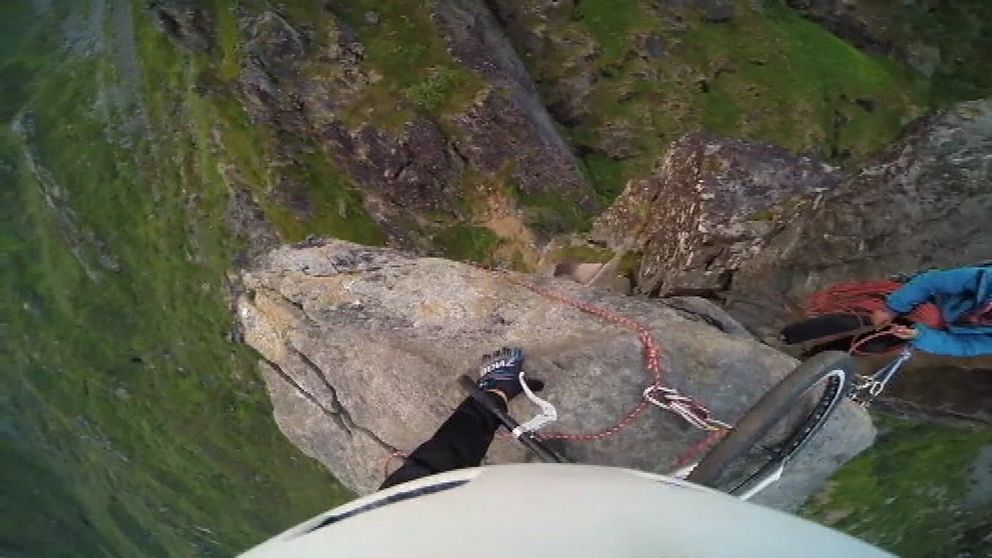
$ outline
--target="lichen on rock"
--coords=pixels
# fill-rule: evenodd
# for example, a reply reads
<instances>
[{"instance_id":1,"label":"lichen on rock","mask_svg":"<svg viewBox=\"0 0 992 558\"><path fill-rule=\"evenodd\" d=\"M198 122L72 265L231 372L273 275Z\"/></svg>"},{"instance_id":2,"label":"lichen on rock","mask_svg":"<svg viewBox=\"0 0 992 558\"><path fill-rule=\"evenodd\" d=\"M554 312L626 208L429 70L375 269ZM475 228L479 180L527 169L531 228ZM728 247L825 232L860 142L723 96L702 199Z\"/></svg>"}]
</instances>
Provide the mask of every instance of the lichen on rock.
<instances>
[{"instance_id":1,"label":"lichen on rock","mask_svg":"<svg viewBox=\"0 0 992 558\"><path fill-rule=\"evenodd\" d=\"M637 249L643 253L637 280L639 292L661 294L693 293L719 297L730 285L737 270L762 251L775 230L774 215L784 203L830 191L840 180L839 170L824 163L795 155L771 145L717 137L700 132L686 136L674 143L651 176L631 181L612 207L597 219L592 235L616 249Z\"/></svg>"},{"instance_id":2,"label":"lichen on rock","mask_svg":"<svg viewBox=\"0 0 992 558\"><path fill-rule=\"evenodd\" d=\"M462 202L476 177L502 180L525 195L554 196L589 213L600 206L574 155L544 107L525 68L484 3L478 0L447 0L426 6L400 5L379 11L373 23L355 6L333 5L319 11L319 20L310 22L271 10L243 10L240 20L247 36L238 92L252 119L271 128L280 138L277 153L282 165L294 165L303 154L319 151L365 195L365 207L394 245L420 249L429 248L437 220L471 223L478 217ZM414 37L427 37L417 44Z\"/></svg>"},{"instance_id":3,"label":"lichen on rock","mask_svg":"<svg viewBox=\"0 0 992 558\"><path fill-rule=\"evenodd\" d=\"M765 249L742 265L727 296L729 310L759 334L771 337L808 293L838 281L885 278L891 275L913 273L933 267L953 267L986 261L992 252L992 166L988 155L992 152L992 100L962 103L938 114L919 120L907 129L905 136L884 154L832 190L800 202L781 214L776 234L766 244Z\"/></svg>"}]
</instances>

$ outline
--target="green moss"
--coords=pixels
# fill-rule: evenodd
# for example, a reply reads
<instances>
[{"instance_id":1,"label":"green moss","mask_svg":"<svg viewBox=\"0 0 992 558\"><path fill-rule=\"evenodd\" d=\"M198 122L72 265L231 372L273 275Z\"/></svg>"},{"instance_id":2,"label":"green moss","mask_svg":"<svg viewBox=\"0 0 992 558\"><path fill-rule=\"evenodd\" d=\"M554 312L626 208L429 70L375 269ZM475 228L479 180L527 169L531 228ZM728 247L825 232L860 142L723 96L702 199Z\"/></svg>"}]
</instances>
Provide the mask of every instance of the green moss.
<instances>
[{"instance_id":1,"label":"green moss","mask_svg":"<svg viewBox=\"0 0 992 558\"><path fill-rule=\"evenodd\" d=\"M406 2L384 3L371 0L355 0L336 8L344 22L357 30L365 50L365 67L376 74L377 80L365 88L360 100L347 112L350 123L355 124L369 120L379 125L395 126L408 121L414 117L412 109L424 110L435 116L442 116L457 109L483 87L481 78L463 68L452 59L442 36L434 27L427 4L420 2ZM371 11L378 15L378 23L369 23L364 15Z\"/></svg>"},{"instance_id":2,"label":"green moss","mask_svg":"<svg viewBox=\"0 0 992 558\"><path fill-rule=\"evenodd\" d=\"M450 60L446 55L442 38L431 32L433 26L427 6L420 2L381 3L368 0L358 0L341 7L342 19L358 31L365 47L366 57L372 66L381 73L384 79L403 88L415 84L420 78L420 72L438 63ZM365 16L369 11L378 14L379 22L375 24L366 21Z\"/></svg>"},{"instance_id":3,"label":"green moss","mask_svg":"<svg viewBox=\"0 0 992 558\"><path fill-rule=\"evenodd\" d=\"M583 26L595 37L602 48L605 62L612 63L622 59L630 45L630 33L638 24L643 12L639 0L583 0L578 6L576 14Z\"/></svg>"},{"instance_id":4,"label":"green moss","mask_svg":"<svg viewBox=\"0 0 992 558\"><path fill-rule=\"evenodd\" d=\"M616 198L624 189L627 177L624 163L597 153L591 153L582 158L586 172L596 191L605 201L609 202Z\"/></svg>"},{"instance_id":5,"label":"green moss","mask_svg":"<svg viewBox=\"0 0 992 558\"><path fill-rule=\"evenodd\" d=\"M213 0L213 4L216 21L216 34L220 59L219 72L222 79L227 80L237 79L240 74L242 40L238 28L237 20L234 10L235 6L231 5L227 0Z\"/></svg>"},{"instance_id":6,"label":"green moss","mask_svg":"<svg viewBox=\"0 0 992 558\"><path fill-rule=\"evenodd\" d=\"M767 2L764 15L742 15L729 25L699 24L685 36L685 51L690 60L711 74L719 67L731 67L735 71L718 73L695 98L704 113L703 123L717 133L750 136L800 151L812 151L827 158L848 154L861 161L888 143L898 134L904 119L917 114L923 101L908 74L889 61L869 56L813 23L801 18L777 2ZM870 111L862 109L857 100L874 108Z\"/></svg>"},{"instance_id":7,"label":"green moss","mask_svg":"<svg viewBox=\"0 0 992 558\"><path fill-rule=\"evenodd\" d=\"M927 89L905 68L887 59L864 53L784 6L780 0L765 0L760 6L739 2L733 21L718 24L701 21L690 9L682 12L689 25L677 25L644 2L617 3L581 3L577 11L602 9L619 22L598 28L583 20L575 25L561 24L551 32L565 38L582 29L602 47L603 54L590 63L581 53L552 52L549 60L535 64L542 84L568 78L573 65L598 76L588 99L589 114L567 132L571 140L594 154L606 153L616 129L623 129L632 153L621 161L629 175L649 171L671 142L687 132L703 129L722 135L766 141L797 151L852 164L863 162L894 139L908 120L922 113L927 103ZM616 55L644 48L635 42L650 34L660 37L667 47L664 56L657 58ZM545 95L552 99L560 92L546 88ZM623 29L621 33L609 33L603 29Z\"/></svg>"},{"instance_id":8,"label":"green moss","mask_svg":"<svg viewBox=\"0 0 992 558\"><path fill-rule=\"evenodd\" d=\"M445 229L435 235L432 240L441 251L444 256L456 260L487 264L491 263L493 254L502 241L493 231L483 227L464 225L457 225Z\"/></svg>"},{"instance_id":9,"label":"green moss","mask_svg":"<svg viewBox=\"0 0 992 558\"><path fill-rule=\"evenodd\" d=\"M536 232L548 235L565 232L588 230L592 217L580 208L578 204L562 194L541 192L526 192L512 184L508 190L525 214L526 220Z\"/></svg>"},{"instance_id":10,"label":"green moss","mask_svg":"<svg viewBox=\"0 0 992 558\"><path fill-rule=\"evenodd\" d=\"M639 251L627 251L622 257L617 270L617 275L636 278L640 270L643 257L643 253Z\"/></svg>"},{"instance_id":11,"label":"green moss","mask_svg":"<svg viewBox=\"0 0 992 558\"><path fill-rule=\"evenodd\" d=\"M920 89L929 90L929 100L932 106L941 107L958 101L982 98L992 94L992 41L992 3L985 0L961 0L950 3L918 2L905 2L895 6L887 0L871 0L857 3L858 17L867 22L869 27L884 40L905 48L905 56L923 61L919 66L931 65L932 76L917 74Z\"/></svg>"},{"instance_id":12,"label":"green moss","mask_svg":"<svg viewBox=\"0 0 992 558\"><path fill-rule=\"evenodd\" d=\"M534 267L528 263L525 254L519 249L515 249L510 262L512 270L522 273L534 273Z\"/></svg>"},{"instance_id":13,"label":"green moss","mask_svg":"<svg viewBox=\"0 0 992 558\"><path fill-rule=\"evenodd\" d=\"M761 210L754 213L749 217L749 220L756 221L773 222L776 216L776 212L775 209L764 209L766 210Z\"/></svg>"},{"instance_id":14,"label":"green moss","mask_svg":"<svg viewBox=\"0 0 992 558\"><path fill-rule=\"evenodd\" d=\"M465 88L465 85L472 82L474 78L467 70L441 67L432 69L427 78L404 89L404 93L409 100L418 107L431 113L437 113L445 107L453 106L455 97L460 95L464 96L466 92L475 90Z\"/></svg>"},{"instance_id":15,"label":"green moss","mask_svg":"<svg viewBox=\"0 0 992 558\"><path fill-rule=\"evenodd\" d=\"M963 99L969 100L982 98L992 94L992 50L992 3L982 0L963 0L940 6L937 10L928 10L925 5L911 6L912 10L901 27L907 36L925 39L939 50L940 61L930 82L931 103L938 107L946 106Z\"/></svg>"},{"instance_id":16,"label":"green moss","mask_svg":"<svg viewBox=\"0 0 992 558\"><path fill-rule=\"evenodd\" d=\"M233 166L282 238L293 243L311 235L328 236L370 245L382 245L386 239L380 227L366 212L362 194L351 184L346 175L334 166L327 155L310 145L309 152L277 166L269 162L279 140L266 126L252 124L241 105L221 84L216 88L207 88L203 95L190 95L188 105L197 133L197 143L210 146L216 141L224 153L223 162ZM290 210L284 196L294 196L307 206L303 211ZM283 192L280 198L269 194L274 188L285 189L292 184L293 191ZM211 76L212 68L203 68L200 75Z\"/></svg>"},{"instance_id":17,"label":"green moss","mask_svg":"<svg viewBox=\"0 0 992 558\"><path fill-rule=\"evenodd\" d=\"M22 77L29 73L29 69L15 63L0 67L0 121L8 122L15 117L16 113L28 98L29 93L26 89L26 84Z\"/></svg>"},{"instance_id":18,"label":"green moss","mask_svg":"<svg viewBox=\"0 0 992 558\"><path fill-rule=\"evenodd\" d=\"M733 98L719 89L715 89L708 92L700 98L700 106L703 111L703 124L707 130L720 134L733 134L737 129L744 114Z\"/></svg>"},{"instance_id":19,"label":"green moss","mask_svg":"<svg viewBox=\"0 0 992 558\"><path fill-rule=\"evenodd\" d=\"M606 263L614 256L613 251L589 245L571 245L556 250L553 259L558 262L567 261L575 262Z\"/></svg>"},{"instance_id":20,"label":"green moss","mask_svg":"<svg viewBox=\"0 0 992 558\"><path fill-rule=\"evenodd\" d=\"M343 173L330 164L327 155L322 152L315 152L303 157L295 169L301 184L305 184L311 208L308 216L304 219L294 218L286 219L281 216L275 222L285 238L291 241L301 240L310 235L327 236L349 240L368 245L381 245L385 243L385 236L376 222L371 219L364 208L361 194L352 186Z\"/></svg>"},{"instance_id":21,"label":"green moss","mask_svg":"<svg viewBox=\"0 0 992 558\"><path fill-rule=\"evenodd\" d=\"M907 558L918 557L968 555L987 555L992 549L992 542L986 536L992 527L992 499L988 494L976 497L969 492L979 489L969 481L972 465L982 448L992 447L992 429L966 429L885 419L881 423L881 435L875 446L847 465L831 480L830 485L803 510L804 515L871 542Z\"/></svg>"}]
</instances>

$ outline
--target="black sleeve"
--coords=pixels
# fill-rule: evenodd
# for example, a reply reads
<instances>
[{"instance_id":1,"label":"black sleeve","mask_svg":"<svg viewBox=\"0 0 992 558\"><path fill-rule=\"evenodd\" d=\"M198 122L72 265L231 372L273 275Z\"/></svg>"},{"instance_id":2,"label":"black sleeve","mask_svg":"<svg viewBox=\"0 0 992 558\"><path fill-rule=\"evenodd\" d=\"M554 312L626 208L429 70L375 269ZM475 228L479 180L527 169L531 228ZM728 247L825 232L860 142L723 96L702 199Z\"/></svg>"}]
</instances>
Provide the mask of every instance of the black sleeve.
<instances>
[{"instance_id":1,"label":"black sleeve","mask_svg":"<svg viewBox=\"0 0 992 558\"><path fill-rule=\"evenodd\" d=\"M499 419L471 398L466 398L432 437L413 451L406 459L404 464L387 478L379 488L382 489L434 474L462 468L478 466L484 457L500 424ZM505 411L506 405L502 398L487 393Z\"/></svg>"}]
</instances>

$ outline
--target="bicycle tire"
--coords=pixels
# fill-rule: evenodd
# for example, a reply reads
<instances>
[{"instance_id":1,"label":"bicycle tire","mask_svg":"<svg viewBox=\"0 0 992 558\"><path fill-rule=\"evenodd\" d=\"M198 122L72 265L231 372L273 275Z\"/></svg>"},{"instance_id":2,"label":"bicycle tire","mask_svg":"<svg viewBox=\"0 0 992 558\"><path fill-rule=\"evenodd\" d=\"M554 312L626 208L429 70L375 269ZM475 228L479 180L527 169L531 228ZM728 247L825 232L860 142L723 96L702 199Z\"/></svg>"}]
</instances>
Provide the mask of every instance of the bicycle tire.
<instances>
[{"instance_id":1,"label":"bicycle tire","mask_svg":"<svg viewBox=\"0 0 992 558\"><path fill-rule=\"evenodd\" d=\"M855 371L854 362L846 352L826 351L804 361L768 392L745 414L731 432L709 451L689 474L687 480L717 489L722 489L732 494L743 489L744 485L758 482L757 477L769 474L771 465L785 464L817 433L849 391ZM827 384L808 415L797 421L785 438L773 457L748 479L726 479L724 473L728 468L753 448L786 417L809 392L825 380Z\"/></svg>"},{"instance_id":2,"label":"bicycle tire","mask_svg":"<svg viewBox=\"0 0 992 558\"><path fill-rule=\"evenodd\" d=\"M788 345L812 342L824 342L844 336L855 335L871 324L867 317L852 313L832 313L808 318L785 326L781 332L781 340Z\"/></svg>"}]
</instances>

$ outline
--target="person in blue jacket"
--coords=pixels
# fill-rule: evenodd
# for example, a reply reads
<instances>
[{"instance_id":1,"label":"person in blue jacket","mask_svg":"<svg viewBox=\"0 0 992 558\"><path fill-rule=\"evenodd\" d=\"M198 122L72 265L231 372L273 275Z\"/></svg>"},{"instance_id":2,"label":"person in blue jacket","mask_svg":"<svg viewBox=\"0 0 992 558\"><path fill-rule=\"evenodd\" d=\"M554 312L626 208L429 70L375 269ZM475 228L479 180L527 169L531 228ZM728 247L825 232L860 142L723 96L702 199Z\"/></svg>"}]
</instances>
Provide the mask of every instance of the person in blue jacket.
<instances>
[{"instance_id":1,"label":"person in blue jacket","mask_svg":"<svg viewBox=\"0 0 992 558\"><path fill-rule=\"evenodd\" d=\"M992 355L992 267L967 267L921 273L886 298L886 308L872 313L872 322L878 328L889 326L897 316L909 313L920 304L931 302L939 308L946 326L943 330L917 323L913 326L891 325L891 331L899 337L910 341L914 348L934 354L962 357Z\"/></svg>"}]
</instances>

